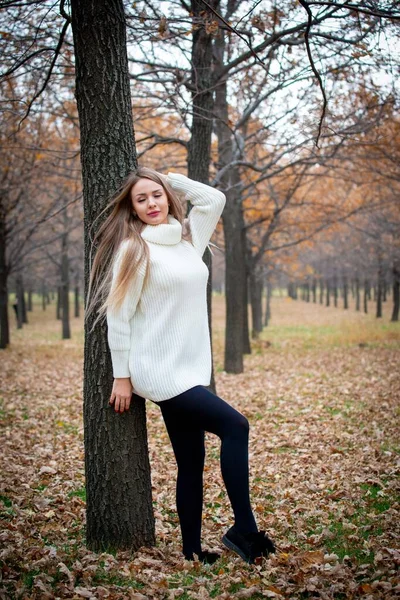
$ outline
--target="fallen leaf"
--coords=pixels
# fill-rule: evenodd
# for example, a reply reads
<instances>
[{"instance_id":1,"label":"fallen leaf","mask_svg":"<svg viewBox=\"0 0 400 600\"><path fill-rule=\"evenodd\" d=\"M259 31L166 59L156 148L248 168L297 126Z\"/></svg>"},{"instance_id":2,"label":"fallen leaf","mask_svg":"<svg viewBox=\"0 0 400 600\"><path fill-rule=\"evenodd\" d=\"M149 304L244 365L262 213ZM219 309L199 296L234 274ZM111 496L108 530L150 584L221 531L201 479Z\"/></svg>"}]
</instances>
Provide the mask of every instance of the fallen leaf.
<instances>
[{"instance_id":1,"label":"fallen leaf","mask_svg":"<svg viewBox=\"0 0 400 600\"><path fill-rule=\"evenodd\" d=\"M81 587L75 587L74 589L74 593L82 597L87 598L94 598L93 591L92 593L89 589Z\"/></svg>"}]
</instances>

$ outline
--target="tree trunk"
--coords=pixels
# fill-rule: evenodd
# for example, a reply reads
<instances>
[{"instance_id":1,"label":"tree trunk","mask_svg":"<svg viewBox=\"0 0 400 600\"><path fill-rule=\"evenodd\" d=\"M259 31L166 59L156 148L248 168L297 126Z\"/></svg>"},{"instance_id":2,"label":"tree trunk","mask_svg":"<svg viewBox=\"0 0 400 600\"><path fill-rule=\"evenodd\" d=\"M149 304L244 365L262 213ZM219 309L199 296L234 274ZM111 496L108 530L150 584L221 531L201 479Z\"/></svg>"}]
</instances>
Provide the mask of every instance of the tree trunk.
<instances>
[{"instance_id":1,"label":"tree trunk","mask_svg":"<svg viewBox=\"0 0 400 600\"><path fill-rule=\"evenodd\" d=\"M68 223L67 212L65 209L64 214L65 218L64 222L65 228L62 238L61 265L61 284L60 288L61 292L62 320L62 339L70 339L71 337L70 329L69 304L69 268L68 245L68 235L67 231Z\"/></svg>"},{"instance_id":2,"label":"tree trunk","mask_svg":"<svg viewBox=\"0 0 400 600\"><path fill-rule=\"evenodd\" d=\"M24 287L23 286L22 301L23 319L23 323L26 324L28 324L27 311L27 305L25 295ZM23 284L23 279L22 281L22 286Z\"/></svg>"},{"instance_id":3,"label":"tree trunk","mask_svg":"<svg viewBox=\"0 0 400 600\"><path fill-rule=\"evenodd\" d=\"M376 298L376 318L382 318L382 308L383 286L383 273L382 256L380 248L378 251L378 271L377 275Z\"/></svg>"},{"instance_id":4,"label":"tree trunk","mask_svg":"<svg viewBox=\"0 0 400 600\"><path fill-rule=\"evenodd\" d=\"M212 87L212 36L206 32L206 28L202 27L193 31L191 60L192 68L191 83L193 87L192 96L192 118L191 137L188 144L188 176L192 179L209 185L209 166L211 158L211 141L213 121L212 117L214 106ZM209 270L209 275L207 287L207 302L210 341L212 345L212 256L210 250L206 249L203 260ZM193 16L198 16L200 12L204 11L204 5L200 2L192 0L191 7ZM214 370L213 365L210 385L211 391L216 392ZM213 0L210 4L216 4Z\"/></svg>"},{"instance_id":5,"label":"tree trunk","mask_svg":"<svg viewBox=\"0 0 400 600\"><path fill-rule=\"evenodd\" d=\"M236 198L232 198L235 205L229 201L229 214L225 210L223 215L226 257L225 283L226 317L225 349L224 370L229 373L243 373L244 301L243 303L244 288L247 284L241 237L241 232L237 229L241 219L237 212L241 212L241 207ZM228 193L228 200L234 194Z\"/></svg>"},{"instance_id":6,"label":"tree trunk","mask_svg":"<svg viewBox=\"0 0 400 600\"><path fill-rule=\"evenodd\" d=\"M381 318L382 316L382 289L381 284L378 283L377 287L376 302L376 318Z\"/></svg>"},{"instance_id":7,"label":"tree trunk","mask_svg":"<svg viewBox=\"0 0 400 600\"><path fill-rule=\"evenodd\" d=\"M252 339L258 339L261 332L263 328L262 319L262 293L263 287L261 278L257 272L253 272L250 276L250 296L251 300L252 322Z\"/></svg>"},{"instance_id":8,"label":"tree trunk","mask_svg":"<svg viewBox=\"0 0 400 600\"><path fill-rule=\"evenodd\" d=\"M45 311L46 309L47 302L46 301L47 297L47 293L44 282L43 280L42 285L42 310Z\"/></svg>"},{"instance_id":9,"label":"tree trunk","mask_svg":"<svg viewBox=\"0 0 400 600\"><path fill-rule=\"evenodd\" d=\"M265 318L264 322L265 326L268 326L271 318L271 305L272 287L268 277L266 283L266 307Z\"/></svg>"},{"instance_id":10,"label":"tree trunk","mask_svg":"<svg viewBox=\"0 0 400 600\"><path fill-rule=\"evenodd\" d=\"M75 318L79 318L80 314L79 288L79 286L80 285L76 284L74 292L74 314Z\"/></svg>"},{"instance_id":11,"label":"tree trunk","mask_svg":"<svg viewBox=\"0 0 400 600\"><path fill-rule=\"evenodd\" d=\"M251 354L250 334L249 319L249 295L251 299L249 287L247 283L243 288L243 293L244 297L243 302L243 354ZM246 280L248 280L247 273L247 269L245 266L246 270Z\"/></svg>"},{"instance_id":12,"label":"tree trunk","mask_svg":"<svg viewBox=\"0 0 400 600\"><path fill-rule=\"evenodd\" d=\"M393 309L391 319L392 322L397 322L399 319L400 297L400 264L394 261L392 270L393 282Z\"/></svg>"},{"instance_id":13,"label":"tree trunk","mask_svg":"<svg viewBox=\"0 0 400 600\"><path fill-rule=\"evenodd\" d=\"M355 280L355 291L356 307L356 311L360 311L360 282L358 276L357 276Z\"/></svg>"},{"instance_id":14,"label":"tree trunk","mask_svg":"<svg viewBox=\"0 0 400 600\"><path fill-rule=\"evenodd\" d=\"M321 305L323 304L324 300L324 282L322 278L321 277L319 284L320 293L319 296L319 301Z\"/></svg>"},{"instance_id":15,"label":"tree trunk","mask_svg":"<svg viewBox=\"0 0 400 600\"><path fill-rule=\"evenodd\" d=\"M222 185L227 197L227 205L223 213L226 263L225 278L226 320L224 371L230 373L239 373L243 372L244 325L245 311L247 307L244 302L246 291L243 287L247 285L246 268L246 249L243 243L243 234L244 222L241 197L239 190L240 178L237 169L230 168L226 170L221 180ZM221 34L215 41L215 64L217 85L216 90L215 112L218 118L215 126L218 139L218 165L220 169L231 164L233 160L233 141L229 124L226 77L218 79L218 71L224 67L223 63L225 47L225 34Z\"/></svg>"},{"instance_id":16,"label":"tree trunk","mask_svg":"<svg viewBox=\"0 0 400 600\"><path fill-rule=\"evenodd\" d=\"M367 314L368 312L368 301L370 292L370 288L368 280L365 279L364 282L364 294L363 299L364 313Z\"/></svg>"},{"instance_id":17,"label":"tree trunk","mask_svg":"<svg viewBox=\"0 0 400 600\"><path fill-rule=\"evenodd\" d=\"M17 329L22 329L23 325L23 294L22 277L19 273L16 278L16 309L17 325Z\"/></svg>"},{"instance_id":18,"label":"tree trunk","mask_svg":"<svg viewBox=\"0 0 400 600\"><path fill-rule=\"evenodd\" d=\"M337 309L338 303L338 284L336 272L333 277L333 289L334 305Z\"/></svg>"},{"instance_id":19,"label":"tree trunk","mask_svg":"<svg viewBox=\"0 0 400 600\"><path fill-rule=\"evenodd\" d=\"M28 293L27 311L30 312L34 311L33 310L33 304L32 299L33 293L31 288L29 288Z\"/></svg>"},{"instance_id":20,"label":"tree trunk","mask_svg":"<svg viewBox=\"0 0 400 600\"><path fill-rule=\"evenodd\" d=\"M313 303L316 303L317 301L317 282L315 276L312 281L312 291Z\"/></svg>"},{"instance_id":21,"label":"tree trunk","mask_svg":"<svg viewBox=\"0 0 400 600\"><path fill-rule=\"evenodd\" d=\"M349 306L348 301L348 281L346 276L344 274L343 277L343 303L344 309L348 309Z\"/></svg>"},{"instance_id":22,"label":"tree trunk","mask_svg":"<svg viewBox=\"0 0 400 600\"><path fill-rule=\"evenodd\" d=\"M89 548L96 551L108 551L125 548L133 550L155 544L154 516L152 508L151 485L146 426L145 401L136 396L128 413L119 414L108 405L113 380L111 361L107 340L107 330L104 322L93 328L94 315L85 322L84 379L84 421L87 510L86 540ZM80 124L84 211L85 251L85 294L88 286L90 260L92 225L106 205L109 197L119 186L123 177L137 165L131 107L129 74L126 47L126 25L122 0L71 0L76 70L76 95ZM100 227L101 219L97 219L96 226Z\"/></svg>"},{"instance_id":23,"label":"tree trunk","mask_svg":"<svg viewBox=\"0 0 400 600\"><path fill-rule=\"evenodd\" d=\"M26 302L25 295L24 283L22 274L20 274L19 277L19 296L18 300L20 308L21 318L23 324L28 324L27 311L27 306Z\"/></svg>"},{"instance_id":24,"label":"tree trunk","mask_svg":"<svg viewBox=\"0 0 400 600\"><path fill-rule=\"evenodd\" d=\"M328 279L327 278L325 287L326 289L326 307L329 307L330 305L330 280Z\"/></svg>"},{"instance_id":25,"label":"tree trunk","mask_svg":"<svg viewBox=\"0 0 400 600\"><path fill-rule=\"evenodd\" d=\"M8 274L8 270L6 262L6 231L5 212L0 204L0 349L5 349L10 341L8 310L8 290L7 286Z\"/></svg>"},{"instance_id":26,"label":"tree trunk","mask_svg":"<svg viewBox=\"0 0 400 600\"><path fill-rule=\"evenodd\" d=\"M57 287L57 295L56 312L56 316L57 320L61 320L62 318L62 305L61 298L62 294L61 289L61 285L60 285L58 286Z\"/></svg>"},{"instance_id":27,"label":"tree trunk","mask_svg":"<svg viewBox=\"0 0 400 600\"><path fill-rule=\"evenodd\" d=\"M242 248L247 254L247 260L245 255L243 261L243 267L245 271L245 284L243 288L243 339L242 341L243 345L242 350L243 354L251 354L250 332L249 321L249 299L250 295L249 288L250 284L249 267L250 262L248 262L251 257L248 252L246 233L243 221L242 226ZM242 216L242 222L243 220L243 214Z\"/></svg>"}]
</instances>

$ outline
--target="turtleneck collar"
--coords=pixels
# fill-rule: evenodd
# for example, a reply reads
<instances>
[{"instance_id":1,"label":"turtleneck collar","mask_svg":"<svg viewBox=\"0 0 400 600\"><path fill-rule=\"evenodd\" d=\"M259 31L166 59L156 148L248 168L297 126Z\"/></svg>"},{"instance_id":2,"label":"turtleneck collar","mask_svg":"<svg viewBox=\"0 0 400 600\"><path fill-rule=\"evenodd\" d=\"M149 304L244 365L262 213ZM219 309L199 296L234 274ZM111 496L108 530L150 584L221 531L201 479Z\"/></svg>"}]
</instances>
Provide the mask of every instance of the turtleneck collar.
<instances>
[{"instance_id":1,"label":"turtleneck collar","mask_svg":"<svg viewBox=\"0 0 400 600\"><path fill-rule=\"evenodd\" d=\"M178 244L182 238L182 226L177 219L175 219L172 215L168 215L168 224L150 225L146 226L141 233L142 238L149 242L165 245L171 245Z\"/></svg>"}]
</instances>

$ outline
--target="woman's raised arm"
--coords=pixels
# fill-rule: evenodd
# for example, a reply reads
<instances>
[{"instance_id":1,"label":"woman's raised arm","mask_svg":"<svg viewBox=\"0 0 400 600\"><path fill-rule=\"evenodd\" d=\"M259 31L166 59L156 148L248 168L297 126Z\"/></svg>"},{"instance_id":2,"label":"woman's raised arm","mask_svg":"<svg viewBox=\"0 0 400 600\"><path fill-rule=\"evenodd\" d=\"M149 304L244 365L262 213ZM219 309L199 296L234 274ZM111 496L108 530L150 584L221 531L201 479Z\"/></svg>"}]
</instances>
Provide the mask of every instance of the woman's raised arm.
<instances>
[{"instance_id":1,"label":"woman's raised arm","mask_svg":"<svg viewBox=\"0 0 400 600\"><path fill-rule=\"evenodd\" d=\"M171 187L179 193L183 193L185 197L193 205L188 217L192 238L192 242L197 252L202 256L209 242L224 208L226 200L225 195L220 191L205 184L193 180L181 174L175 173L168 173L167 180Z\"/></svg>"}]
</instances>

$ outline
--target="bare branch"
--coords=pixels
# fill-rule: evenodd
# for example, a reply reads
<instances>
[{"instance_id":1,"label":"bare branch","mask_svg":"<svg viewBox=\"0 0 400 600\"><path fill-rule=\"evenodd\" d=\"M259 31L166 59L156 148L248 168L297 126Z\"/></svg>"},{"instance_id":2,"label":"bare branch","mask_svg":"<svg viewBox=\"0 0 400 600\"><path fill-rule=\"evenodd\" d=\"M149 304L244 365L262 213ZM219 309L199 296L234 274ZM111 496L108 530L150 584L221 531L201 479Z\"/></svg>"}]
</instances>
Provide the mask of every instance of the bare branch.
<instances>
[{"instance_id":1,"label":"bare branch","mask_svg":"<svg viewBox=\"0 0 400 600\"><path fill-rule=\"evenodd\" d=\"M313 2L308 3L310 4L320 6L343 8L351 11L381 18L386 18L392 20L400 20L400 14L394 14L389 10L387 11L376 8L374 9L371 5L366 8L362 7L359 3L355 4L349 3L337 3L329 1L325 2L321 1L317 1Z\"/></svg>"},{"instance_id":2,"label":"bare branch","mask_svg":"<svg viewBox=\"0 0 400 600\"><path fill-rule=\"evenodd\" d=\"M325 117L327 105L327 99L321 77L318 71L315 66L312 56L309 41L309 35L311 28L313 20L312 12L310 8L305 0L299 0L299 2L303 7L306 11L308 16L308 23L305 32L305 41L307 53L309 59L310 65L318 81L321 91L323 98L323 106L318 128L318 132L315 144L318 149L319 147L318 143L321 135L323 122Z\"/></svg>"},{"instance_id":3,"label":"bare branch","mask_svg":"<svg viewBox=\"0 0 400 600\"><path fill-rule=\"evenodd\" d=\"M70 24L69 21L66 21L61 32L59 40L57 45L54 51L54 56L52 60L44 82L39 91L35 93L33 97L30 101L27 109L25 114L19 123L19 130L22 124L22 123L29 115L32 107L34 103L40 96L46 88L51 76L58 57L67 31Z\"/></svg>"},{"instance_id":4,"label":"bare branch","mask_svg":"<svg viewBox=\"0 0 400 600\"><path fill-rule=\"evenodd\" d=\"M71 16L66 12L65 7L65 0L61 0L60 5L60 13L63 18L69 23L71 23Z\"/></svg>"},{"instance_id":5,"label":"bare branch","mask_svg":"<svg viewBox=\"0 0 400 600\"><path fill-rule=\"evenodd\" d=\"M261 64L261 66L265 68L263 61L259 58L258 54L254 51L251 45L241 33L235 28L230 25L214 8L210 6L206 0L200 0L217 18L221 20L228 29L234 33L243 40L250 50L250 54L253 55L257 62Z\"/></svg>"}]
</instances>

